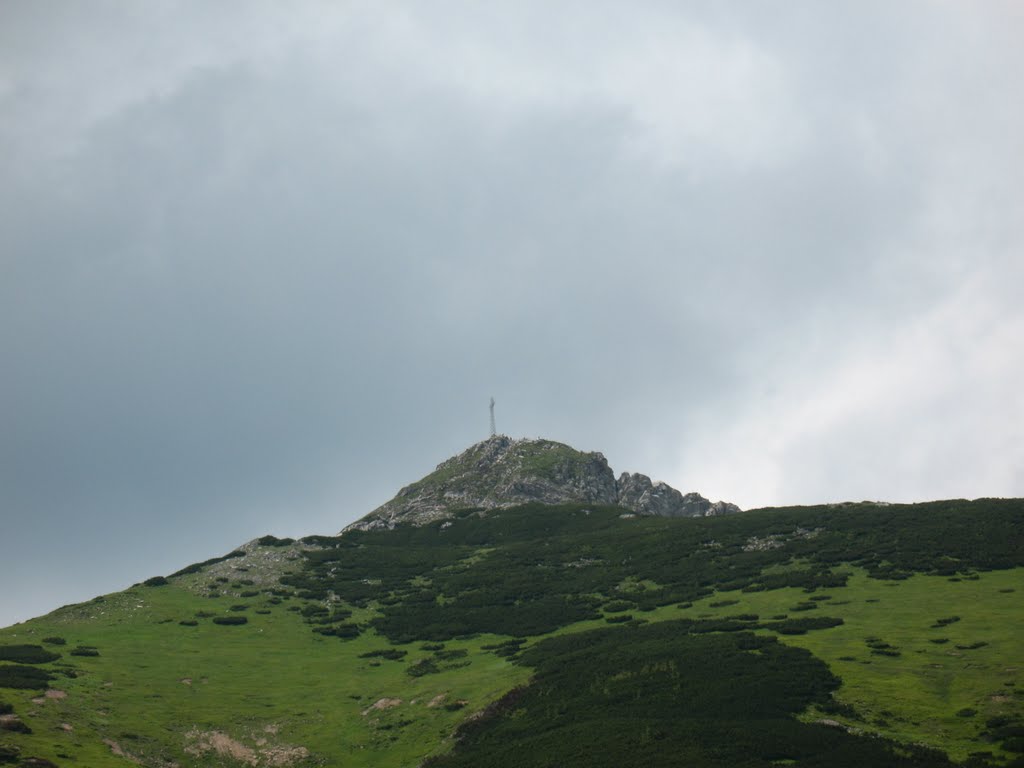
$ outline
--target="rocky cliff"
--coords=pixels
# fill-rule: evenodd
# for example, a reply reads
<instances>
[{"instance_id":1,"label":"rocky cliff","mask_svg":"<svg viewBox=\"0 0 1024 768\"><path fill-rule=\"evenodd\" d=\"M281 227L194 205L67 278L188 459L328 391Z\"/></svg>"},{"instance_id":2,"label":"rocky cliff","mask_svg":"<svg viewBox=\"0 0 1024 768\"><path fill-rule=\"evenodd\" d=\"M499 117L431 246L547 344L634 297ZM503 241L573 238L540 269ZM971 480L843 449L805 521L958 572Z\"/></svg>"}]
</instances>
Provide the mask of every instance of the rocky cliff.
<instances>
[{"instance_id":1,"label":"rocky cliff","mask_svg":"<svg viewBox=\"0 0 1024 768\"><path fill-rule=\"evenodd\" d=\"M479 443L438 465L434 472L399 491L397 496L347 528L366 530L391 527L400 522L420 525L451 516L454 510L472 507L490 509L534 502L549 504L579 502L622 506L638 515L683 516L694 517L740 512L737 506L722 502L713 503L696 493L684 494L662 482L653 482L646 475L623 473L617 481L603 454L596 452L581 452L563 444L547 440L513 439L500 434Z\"/></svg>"}]
</instances>

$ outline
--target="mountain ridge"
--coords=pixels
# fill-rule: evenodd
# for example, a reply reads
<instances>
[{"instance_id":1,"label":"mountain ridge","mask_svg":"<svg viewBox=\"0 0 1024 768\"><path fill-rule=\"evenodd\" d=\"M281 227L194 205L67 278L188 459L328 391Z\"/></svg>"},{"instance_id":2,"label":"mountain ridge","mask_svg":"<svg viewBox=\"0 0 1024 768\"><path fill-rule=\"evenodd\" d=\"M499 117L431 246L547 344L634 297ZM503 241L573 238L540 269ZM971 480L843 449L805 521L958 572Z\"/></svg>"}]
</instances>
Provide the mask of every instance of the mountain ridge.
<instances>
[{"instance_id":1,"label":"mountain ridge","mask_svg":"<svg viewBox=\"0 0 1024 768\"><path fill-rule=\"evenodd\" d=\"M621 506L636 515L670 517L704 517L741 512L737 505L722 501L712 502L694 491L684 494L664 482L651 480L646 474L623 472L617 479L602 452L582 452L565 444L541 438L514 439L506 435L495 435L438 464L434 471L423 478L402 488L395 497L348 526L344 530L373 530L392 527L401 523L419 525L452 518L456 510L470 508L485 510L515 506L526 503L560 504L569 503L589 503Z\"/></svg>"}]
</instances>

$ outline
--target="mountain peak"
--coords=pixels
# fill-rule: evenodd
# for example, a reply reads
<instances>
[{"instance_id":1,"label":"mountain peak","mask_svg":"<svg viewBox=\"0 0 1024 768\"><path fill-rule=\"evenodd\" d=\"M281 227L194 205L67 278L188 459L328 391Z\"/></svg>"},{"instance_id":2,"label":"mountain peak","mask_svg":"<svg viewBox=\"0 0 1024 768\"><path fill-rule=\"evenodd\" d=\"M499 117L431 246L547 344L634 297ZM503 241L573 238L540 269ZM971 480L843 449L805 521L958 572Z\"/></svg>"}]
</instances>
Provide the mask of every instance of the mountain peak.
<instances>
[{"instance_id":1,"label":"mountain peak","mask_svg":"<svg viewBox=\"0 0 1024 768\"><path fill-rule=\"evenodd\" d=\"M646 475L623 473L617 481L605 457L600 452L583 452L562 443L544 439L514 439L504 435L495 435L440 463L431 474L401 489L395 497L348 527L365 530L394 527L398 523L425 524L452 516L454 510L468 508L495 509L534 502L553 504L578 502L622 506L640 515L681 516L704 516L739 512L738 506L721 502L713 503L696 493L683 494L663 482L653 482Z\"/></svg>"}]
</instances>

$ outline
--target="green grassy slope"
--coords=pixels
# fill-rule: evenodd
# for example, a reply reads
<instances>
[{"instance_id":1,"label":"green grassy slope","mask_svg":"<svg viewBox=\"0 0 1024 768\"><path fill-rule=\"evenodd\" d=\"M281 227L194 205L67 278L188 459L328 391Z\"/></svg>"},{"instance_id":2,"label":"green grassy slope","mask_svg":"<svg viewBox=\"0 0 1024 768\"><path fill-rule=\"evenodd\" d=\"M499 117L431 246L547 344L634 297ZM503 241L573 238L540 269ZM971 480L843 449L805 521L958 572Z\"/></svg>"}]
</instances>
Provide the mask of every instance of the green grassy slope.
<instances>
[{"instance_id":1,"label":"green grassy slope","mask_svg":"<svg viewBox=\"0 0 1024 768\"><path fill-rule=\"evenodd\" d=\"M370 632L347 642L314 634L295 612L287 611L290 601L258 609L265 599L229 597L211 601L177 585L154 588L139 587L2 631L0 642L35 643L51 635L66 638L68 645L57 648L78 675L73 678L58 676L50 685L67 697L40 699L37 691L3 691L2 695L33 729L32 735L8 734L1 741L20 747L23 754L47 758L60 765L68 758L89 766L125 765L113 752L118 749L150 764L219 765L223 754L196 754L216 731L228 735L242 746L236 754L266 761L277 751L302 747L316 757L345 758L345 764L375 766L411 765L440 746L467 711L479 709L528 676L528 671L478 649L487 639L445 644L447 650L466 649L471 664L416 679L405 672L412 662L435 654L412 644L402 663L359 656L390 645ZM211 617L195 619L196 613L248 617L247 625L214 625ZM95 646L98 657L70 657L66 650L78 645ZM253 606L245 612L227 610L228 604ZM378 709L371 709L380 700L401 700ZM196 620L197 626L182 626L181 621ZM74 730L63 730L61 723L73 724Z\"/></svg>"},{"instance_id":2,"label":"green grassy slope","mask_svg":"<svg viewBox=\"0 0 1024 768\"><path fill-rule=\"evenodd\" d=\"M897 507L857 505L762 511L715 519L624 519L615 508L529 506L417 528L248 545L236 556L190 570L160 586L140 585L0 631L0 700L31 733L0 727L0 763L39 758L57 765L293 765L416 766L431 755L450 765L542 765L555 745L602 745L603 755L633 755L646 766L686 753L693 765L739 765L723 745L750 742L750 765L814 765L826 753L912 765L946 765L944 755L894 745L919 744L977 764L1007 765L1024 749L1024 695L1017 692L1024 660L1019 597L1024 593L1024 502L986 500ZM3 687L16 660L2 660L5 648L28 643L62 655L28 667L52 673L50 682L25 689ZM791 751L741 725L758 715L738 707L753 684L764 685L763 702L786 700L764 732L788 734ZM545 725L511 752L494 747L536 715L544 691ZM626 725L638 697L654 701L646 733ZM716 681L692 675L717 666L743 671ZM668 687L662 672L674 665L690 670ZM796 678L807 682L801 699L782 696ZM575 664L588 672L566 677L552 673ZM778 662L751 665L748 658L766 654ZM587 717L565 718L590 700ZM468 721L453 755L455 729ZM78 647L94 648L97 655L71 655ZM703 700L714 718L699 717ZM822 628L800 631L819 617ZM683 715L661 722L675 707Z\"/></svg>"}]
</instances>

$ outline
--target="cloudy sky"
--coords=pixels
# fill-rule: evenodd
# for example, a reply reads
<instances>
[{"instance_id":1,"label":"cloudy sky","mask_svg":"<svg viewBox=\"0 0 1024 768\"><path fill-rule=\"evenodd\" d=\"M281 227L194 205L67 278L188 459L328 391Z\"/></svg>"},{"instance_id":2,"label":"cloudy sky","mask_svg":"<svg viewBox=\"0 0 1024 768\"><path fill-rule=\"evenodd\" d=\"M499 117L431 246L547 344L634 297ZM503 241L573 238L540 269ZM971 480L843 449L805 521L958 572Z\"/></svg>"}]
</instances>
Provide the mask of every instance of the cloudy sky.
<instances>
[{"instance_id":1,"label":"cloudy sky","mask_svg":"<svg viewBox=\"0 0 1024 768\"><path fill-rule=\"evenodd\" d=\"M1024 495L1024 99L1024 12L1017 2L582 2L146 2L0 1L0 367L0 626L225 552L254 536L333 533L487 433L489 396L497 398L498 430L514 436L542 436L605 453L615 471L634 471L746 507L831 501Z\"/></svg>"}]
</instances>

